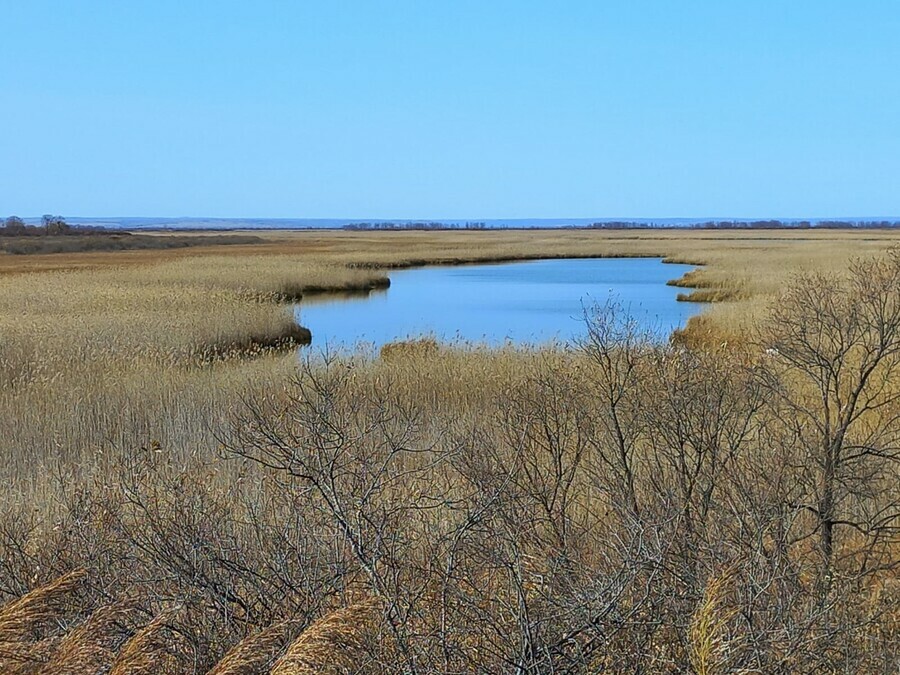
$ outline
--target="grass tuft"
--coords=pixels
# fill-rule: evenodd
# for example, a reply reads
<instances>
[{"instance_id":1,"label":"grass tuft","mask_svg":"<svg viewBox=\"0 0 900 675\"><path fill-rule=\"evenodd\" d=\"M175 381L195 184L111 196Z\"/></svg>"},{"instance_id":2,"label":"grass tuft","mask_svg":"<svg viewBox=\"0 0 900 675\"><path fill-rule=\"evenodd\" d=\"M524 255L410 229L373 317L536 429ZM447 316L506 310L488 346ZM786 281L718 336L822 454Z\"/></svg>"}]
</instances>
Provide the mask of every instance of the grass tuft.
<instances>
[{"instance_id":1,"label":"grass tuft","mask_svg":"<svg viewBox=\"0 0 900 675\"><path fill-rule=\"evenodd\" d=\"M733 645L730 633L730 624L738 612L728 604L728 591L734 575L734 571L729 569L708 580L702 599L692 615L689 630L689 656L691 665L696 675L715 675L719 673L733 672L728 667Z\"/></svg>"},{"instance_id":2,"label":"grass tuft","mask_svg":"<svg viewBox=\"0 0 900 675\"><path fill-rule=\"evenodd\" d=\"M62 619L72 608L72 596L79 588L86 575L85 570L75 570L31 591L20 598L9 603L0 609L0 643L34 642L42 638L42 633Z\"/></svg>"},{"instance_id":3,"label":"grass tuft","mask_svg":"<svg viewBox=\"0 0 900 675\"><path fill-rule=\"evenodd\" d=\"M109 675L180 675L190 670L188 666L194 659L193 650L185 635L172 624L173 620L181 610L174 608L162 612L137 632L124 645L109 670Z\"/></svg>"},{"instance_id":4,"label":"grass tuft","mask_svg":"<svg viewBox=\"0 0 900 675\"><path fill-rule=\"evenodd\" d=\"M380 605L380 600L371 598L334 611L309 625L292 644L284 655L276 663L270 675L307 675L344 672L352 667L365 640L366 636L376 619Z\"/></svg>"},{"instance_id":5,"label":"grass tuft","mask_svg":"<svg viewBox=\"0 0 900 675\"><path fill-rule=\"evenodd\" d=\"M249 635L234 645L207 675L261 675L269 672L278 658L284 651L292 635L296 634L297 625L293 622L281 622Z\"/></svg>"},{"instance_id":6,"label":"grass tuft","mask_svg":"<svg viewBox=\"0 0 900 675\"><path fill-rule=\"evenodd\" d=\"M62 673L69 675L90 675L109 671L120 649L136 632L136 609L126 604L115 604L96 610L80 625L63 637L53 654L40 672L40 675L51 675Z\"/></svg>"},{"instance_id":7,"label":"grass tuft","mask_svg":"<svg viewBox=\"0 0 900 675\"><path fill-rule=\"evenodd\" d=\"M85 577L85 570L75 570L35 589L0 608L0 672L11 675L21 675L37 673L50 658L57 646L59 638L56 634L76 607L72 597L76 593Z\"/></svg>"},{"instance_id":8,"label":"grass tuft","mask_svg":"<svg viewBox=\"0 0 900 675\"><path fill-rule=\"evenodd\" d=\"M379 351L379 355L383 360L400 359L418 356L419 357L432 357L437 355L440 349L438 341L433 337L423 337L423 338L395 341L383 345Z\"/></svg>"}]
</instances>

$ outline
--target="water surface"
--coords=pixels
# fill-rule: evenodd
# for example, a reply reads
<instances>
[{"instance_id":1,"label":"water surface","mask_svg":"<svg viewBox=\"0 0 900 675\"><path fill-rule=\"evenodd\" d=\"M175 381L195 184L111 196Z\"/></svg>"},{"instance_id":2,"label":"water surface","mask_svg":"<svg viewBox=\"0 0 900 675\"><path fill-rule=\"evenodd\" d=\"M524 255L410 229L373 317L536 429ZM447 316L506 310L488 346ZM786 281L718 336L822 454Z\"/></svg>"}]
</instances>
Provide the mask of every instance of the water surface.
<instances>
[{"instance_id":1,"label":"water surface","mask_svg":"<svg viewBox=\"0 0 900 675\"><path fill-rule=\"evenodd\" d=\"M427 267L390 272L391 287L365 296L349 297L325 296L303 301L296 309L298 322L311 330L314 348L350 348L364 342L378 347L392 341L429 335L445 340L460 340L497 345L509 341L517 343L539 343L553 340L568 341L584 334L583 307L607 302L611 298L621 304L638 322L664 336L685 324L688 318L701 310L700 304L676 302L677 288L666 286L666 281L682 276L692 266L664 264L655 258L611 258L603 259L562 259L493 264Z\"/></svg>"}]
</instances>

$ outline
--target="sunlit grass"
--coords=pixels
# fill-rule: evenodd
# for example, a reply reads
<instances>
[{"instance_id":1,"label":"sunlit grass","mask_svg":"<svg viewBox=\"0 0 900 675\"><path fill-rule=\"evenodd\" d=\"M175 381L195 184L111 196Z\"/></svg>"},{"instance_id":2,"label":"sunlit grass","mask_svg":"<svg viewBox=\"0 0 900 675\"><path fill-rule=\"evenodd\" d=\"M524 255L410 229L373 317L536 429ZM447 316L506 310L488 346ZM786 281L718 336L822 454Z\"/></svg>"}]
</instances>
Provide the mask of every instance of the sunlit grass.
<instances>
[{"instance_id":1,"label":"sunlit grass","mask_svg":"<svg viewBox=\"0 0 900 675\"><path fill-rule=\"evenodd\" d=\"M291 356L272 356L254 361L244 358L296 330L290 307L280 301L323 289L363 289L385 283L385 268L428 262L448 263L547 256L664 256L673 261L705 264L688 275L688 282L729 301L711 306L689 326L703 340L733 340L749 328L790 275L801 269L843 269L851 257L881 252L898 236L891 232L642 232L545 231L537 232L312 232L263 234L264 245L210 248L202 253L127 252L119 255L97 254L93 268L0 275L0 421L7 459L3 473L27 482L43 464L93 456L103 447L123 447L153 438L166 439L168 447L209 447L216 416L234 406L243 387L283 380L290 371ZM403 356L411 368L418 360L438 358L423 379L410 382L431 397L440 389L444 404L475 397L503 372L515 369L516 350L493 352L481 349L435 353L430 348ZM453 379L462 383L450 395L439 379ZM80 268L90 256L71 256L70 261ZM0 266L10 272L8 258Z\"/></svg>"}]
</instances>

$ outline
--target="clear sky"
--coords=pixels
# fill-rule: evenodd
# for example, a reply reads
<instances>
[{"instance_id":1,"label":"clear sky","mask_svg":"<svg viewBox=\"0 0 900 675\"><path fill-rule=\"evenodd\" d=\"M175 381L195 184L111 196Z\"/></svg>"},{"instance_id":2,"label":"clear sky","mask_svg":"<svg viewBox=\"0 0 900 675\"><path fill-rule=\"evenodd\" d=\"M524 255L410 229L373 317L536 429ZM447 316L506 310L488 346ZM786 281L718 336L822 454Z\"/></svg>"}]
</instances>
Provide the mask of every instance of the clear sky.
<instances>
[{"instance_id":1,"label":"clear sky","mask_svg":"<svg viewBox=\"0 0 900 675\"><path fill-rule=\"evenodd\" d=\"M900 216L900 3L896 0L556 0L348 1L0 0L0 214L92 216L352 217L385 218Z\"/></svg>"}]
</instances>

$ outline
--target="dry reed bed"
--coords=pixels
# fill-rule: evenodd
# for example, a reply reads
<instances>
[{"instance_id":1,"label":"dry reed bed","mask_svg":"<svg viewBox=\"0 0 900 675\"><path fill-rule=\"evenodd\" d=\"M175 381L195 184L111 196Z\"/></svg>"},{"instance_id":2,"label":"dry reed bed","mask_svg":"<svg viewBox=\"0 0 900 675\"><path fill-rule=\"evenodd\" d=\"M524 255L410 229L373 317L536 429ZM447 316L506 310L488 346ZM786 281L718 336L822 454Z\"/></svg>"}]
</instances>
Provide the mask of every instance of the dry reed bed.
<instances>
[{"instance_id":1,"label":"dry reed bed","mask_svg":"<svg viewBox=\"0 0 900 675\"><path fill-rule=\"evenodd\" d=\"M628 539L630 526L604 489L608 477L580 445L600 430L590 426L599 415L590 359L559 349L456 350L423 344L394 349L387 359L340 358L314 389L326 408L291 387L272 386L255 392L253 399L276 429L300 434L287 445L301 450L311 445L305 413L317 409L341 429L337 436L355 439L340 452L332 479L347 508L367 509L358 521L367 548L384 539L383 564L393 566L380 593L401 605L371 613L372 605L356 603L346 586L328 587L329 571L351 567L355 554L340 544L340 528L328 528L309 489L242 462L214 460L201 446L175 460L167 448L148 448L141 463L113 467L93 477L103 509L82 514L76 498L61 506L52 536L35 531L36 559L65 566L99 543L105 562L93 562L94 584L115 594L133 582L150 599L184 593L198 608L211 605L215 620L163 613L120 645L113 672L264 673L345 672L331 667L369 664L363 672L397 672L386 664L404 658L385 622L395 613L409 613L401 638L440 662L442 630L454 636L448 650L448 672L468 672L465 664L492 663L496 673L515 650L523 601L530 612L544 617L538 631L553 631L555 623L589 610L556 603L610 603L626 591L604 588L606 574L622 585L642 567L616 578L619 556L649 556L644 566L663 556L661 570L639 580L602 628L618 636L629 626L650 631L653 660L644 662L652 672L689 664L699 672L720 672L750 648L734 636L747 628L734 623L738 608L751 596L763 621L775 621L768 648L796 667L803 663L790 653L795 636L817 646L825 638L814 607L806 617L804 599L815 587L815 579L779 566L766 578L775 533L766 522L769 494L780 483L776 453L769 457L768 435L755 428L735 470L721 486L728 491L690 548L699 560L685 563L677 544L671 549L655 538L684 526L671 522L669 495L659 504L658 522L638 548ZM661 412L671 398L702 417L686 421L693 434L722 412L706 409L701 393L721 401L713 383L700 375L721 369L721 378L742 377L730 368L743 363L741 355L724 365L713 355L684 364L696 378L685 383L689 389L657 392ZM840 650L859 654L896 629L889 590L897 575L887 572L883 581L852 597L846 611L866 608L866 634L841 639ZM591 663L594 670L641 657L612 638ZM383 478L370 474L392 443L430 450L398 457ZM814 569L815 554L804 537L787 545L793 567ZM294 604L290 609L259 608L253 617L236 610L258 594ZM671 387L679 380L678 364L651 361L645 379L664 377ZM639 464L641 475L666 482L671 477L648 457ZM52 664L62 643L73 645L78 628L72 627L69 640L47 644L38 657ZM405 504L402 517L384 520L378 532L363 524ZM789 597L789 624L777 624L781 593ZM75 522L87 518L102 528L95 536L79 532ZM277 542L289 532L313 535L282 549ZM656 488L642 480L641 501L649 509ZM731 511L758 504L764 505L744 522ZM651 591L656 599L639 614L630 611ZM366 585L364 572L348 573L348 586ZM540 496L557 494L553 477L563 476L564 492L547 502ZM71 557L54 560L53 536ZM507 503L484 502L493 490L501 490ZM557 528L561 508L570 529L564 537ZM179 643L174 635L203 636L203 641ZM228 615L215 603L228 607L232 596L242 600ZM282 611L295 612L296 627L287 626ZM457 534L468 513L476 526ZM237 430L252 426L244 415L236 416ZM183 567L187 551L203 564ZM738 394L722 407L746 405ZM451 559L454 573L445 579L441 570ZM130 562L126 580L114 566ZM570 483L565 477L572 466L582 466ZM377 486L364 504L368 481ZM837 590L832 602L849 602ZM663 495L678 487L664 482ZM763 484L754 482L766 466Z\"/></svg>"},{"instance_id":2,"label":"dry reed bed","mask_svg":"<svg viewBox=\"0 0 900 675\"><path fill-rule=\"evenodd\" d=\"M13 274L0 279L0 332L5 337L0 346L0 375L6 381L31 375L30 368L41 368L37 344L46 344L48 355L68 350L71 356L65 369L76 367L81 360L107 357L178 359L209 346L282 335L292 324L291 317L264 304L267 300L294 299L306 289L367 289L384 283L384 274L360 269L400 267L430 263L452 263L568 256L660 256L672 261L706 265L683 281L699 288L686 298L738 301L714 308L710 315L722 327L737 334L790 275L800 269L842 269L852 256L878 254L898 238L893 232L750 233L541 231L537 232L488 232L276 233L272 242L256 247L212 248L203 256L103 258L103 265L128 260L152 262L120 268L66 273L29 274L27 284ZM53 364L43 368L55 373Z\"/></svg>"},{"instance_id":3,"label":"dry reed bed","mask_svg":"<svg viewBox=\"0 0 900 675\"><path fill-rule=\"evenodd\" d=\"M392 467L403 479L373 477L378 485L366 518L376 517L393 504L409 504L412 517L384 523L398 551L384 563L398 565L397 590L414 611L408 632L424 645L434 640L438 625L463 638L453 648L454 658L491 659L496 646L487 625L503 636L517 635L517 583L534 612L555 611L543 605L545 596L577 582L576 589L608 565L628 527L595 481L604 481L603 473L579 473L566 489L571 532L563 541L555 527L553 502L532 501L528 489L550 489L553 475L575 463L583 427L593 416L591 369L587 360L562 350L437 350L421 347L395 351L387 360L340 359L316 390L329 405L321 410L343 426L339 436L360 439L343 450L349 454L337 463L337 491L351 508L387 442L435 448L435 454L402 456ZM359 663L355 655L362 649L379 650L364 641L364 621L352 609L334 611L315 597L303 598L300 589L326 572L314 569L334 555L337 569L346 566L350 552L334 545L336 533L318 521L306 490L292 497L290 483L246 465L215 461L201 447L177 460L164 449L150 447L138 465L113 466L93 478L104 508L88 519L105 524L97 536L103 547L126 546L107 560L131 562L126 583L137 582L149 596L179 592L200 595L194 602L254 597L253 587L228 580L229 569L246 570L276 597L284 591L274 579L287 577L300 614L311 622L273 672L322 672L322 664ZM237 668L268 668L286 644L280 629L254 631L243 646L221 625L211 635L217 646L210 654L191 642L171 654L172 630L187 631L174 616L162 615L120 649L118 672L198 672L187 665L193 658L210 665L222 655L221 672L268 672ZM738 601L714 573L707 584L697 570L700 586L687 591L683 578L650 579L653 588L671 586L685 597L680 622L657 635L659 667L686 659L713 670L732 657L731 627L723 627ZM458 518L454 511L471 507L478 514L484 494L507 482L503 474L519 466L516 478L486 540L477 527L458 545L451 599L443 598L436 565ZM37 530L32 541L46 550L34 554L52 564L66 565L91 548L71 519L81 520L76 499L62 506L51 537ZM290 388L272 387L253 396L276 428L305 428L303 405L319 406ZM701 544L705 555L728 557L743 524L726 527L730 504L723 502ZM310 541L282 551L260 532L281 533L285 524L318 534L320 550ZM115 591L116 569L108 563L93 563L98 586ZM756 475L767 443L764 436L747 454L744 476ZM523 526L529 531L503 565L494 559ZM802 542L791 546L795 564L810 564L813 555ZM562 543L579 564L561 568L556 548ZM55 536L71 558L54 559L49 541ZM181 558L189 550L204 566L183 568ZM760 565L751 560L740 570L746 584ZM193 632L207 637L210 627L195 617ZM882 597L869 607L879 616L891 599ZM450 511L430 507L436 496L449 501ZM660 623L653 616L629 619L634 625ZM641 473L663 475L648 458ZM766 491L749 484L752 499L765 498ZM304 448L310 439L301 435L288 447ZM687 394L703 392L704 382L700 377ZM133 543L115 543L120 528ZM227 626L246 616L219 617ZM206 587L205 577L216 573L217 585ZM286 553L296 568L280 568ZM878 619L872 629L892 630ZM287 416L279 411L297 397ZM142 505L128 517L129 502ZM41 659L55 659L55 645ZM355 466L362 472L358 478L346 472ZM694 650L683 654L682 639ZM406 424L412 424L413 436L405 436ZM692 367L695 375L712 369ZM283 618L269 617L274 628Z\"/></svg>"},{"instance_id":4,"label":"dry reed bed","mask_svg":"<svg viewBox=\"0 0 900 675\"><path fill-rule=\"evenodd\" d=\"M677 262L705 263L703 268L689 275L691 283L735 299L715 305L690 322L690 331L702 341L737 343L764 310L769 299L796 270L844 269L850 257L882 252L898 236L891 232L499 232L263 233L270 243L252 247L211 248L202 254L162 256L102 256L98 269L0 276L0 423L6 459L1 474L26 492L40 484L45 495L51 477L93 471L92 465L106 462L110 453L158 439L171 449L216 447L211 430L240 397L287 380L291 362L271 355L255 364L238 356L215 365L203 365L209 356L221 357L219 345L245 345L248 337L259 343L294 332L294 316L274 302L309 288L366 288L383 282L378 267L400 267L424 261L460 262L565 255L662 256ZM461 372L477 373L453 396L470 397L498 375L491 370L504 359L475 359L467 355L437 374L433 369L425 378L456 380ZM127 260L145 263L109 267Z\"/></svg>"},{"instance_id":5,"label":"dry reed bed","mask_svg":"<svg viewBox=\"0 0 900 675\"><path fill-rule=\"evenodd\" d=\"M112 373L120 366L147 361L164 364L189 362L210 347L240 345L252 339L264 343L292 333L294 320L290 310L272 306L285 298L295 298L307 290L367 288L383 282L384 275L287 259L208 257L197 260L181 260L147 267L3 277L0 281L0 377L7 383L29 382L102 361Z\"/></svg>"},{"instance_id":6,"label":"dry reed bed","mask_svg":"<svg viewBox=\"0 0 900 675\"><path fill-rule=\"evenodd\" d=\"M291 308L280 301L308 290L367 288L384 282L381 274L283 257L208 257L178 260L148 266L0 276L0 427L6 459L0 473L8 481L15 479L16 492L34 490L36 481L46 483L50 476L67 474L74 467L89 474L110 448L121 449L155 440L165 441L170 448L212 447L211 430L252 381L261 387L280 371L271 364L285 362L269 350L309 340L297 326ZM264 357L255 365L247 356Z\"/></svg>"},{"instance_id":7,"label":"dry reed bed","mask_svg":"<svg viewBox=\"0 0 900 675\"><path fill-rule=\"evenodd\" d=\"M282 401L298 368L294 356L264 352L257 358L204 359L203 347L283 331L293 320L277 302L310 288L365 288L380 282L379 267L399 267L422 261L458 262L556 255L657 255L706 265L691 281L732 299L708 310L692 329L708 344L728 343L726 353L759 318L770 299L798 269L842 270L851 256L882 252L892 233L867 238L854 233L774 236L694 233L446 233L298 234L249 251L156 259L152 264L0 277L0 432L4 454L0 477L10 487L0 499L0 536L17 532L24 549L0 560L0 593L7 600L94 556L98 582L115 595L124 591L113 561L129 560L141 570L137 579L162 581L141 585L154 597L144 610L158 615L162 602L197 596L219 613L191 628L211 643L190 646L210 666L243 637L280 624L291 611L311 623L345 604L346 587L315 586L349 564L337 533L325 527L316 512L300 511L302 503L283 496L283 483L242 463L220 460L220 439L245 401ZM346 359L350 390L389 396L390 409L418 409L420 441L455 453L467 443L503 444L505 436L472 436L487 416L529 429L535 418L516 412L566 400L587 374L585 364L563 349L445 348L427 342L390 348L376 362L363 355ZM501 632L516 634L515 593L497 581L488 553L503 542L490 539L461 548L460 572L472 587L418 611L422 629L441 624L440 607L459 610L479 594L492 600L466 610L474 622L490 615ZM660 661L681 657L708 664L718 658L715 643L725 631L709 615L717 608L713 581L706 599L702 583L680 616L685 630L668 641ZM583 531L577 550L584 564L599 566L621 534L606 502L596 499L588 480L576 486L582 496L570 509ZM429 598L439 591L417 582L431 574L428 560L443 543L428 539L453 520L447 512L425 510L410 525L410 565L398 581ZM527 592L539 599L558 564L537 546L517 568ZM429 468L423 501L436 492L474 498L460 475L444 476ZM469 631L458 615L453 629L469 636L454 648L490 655L492 638ZM63 638L58 634L30 645L36 657L47 663ZM148 499L164 520L145 523L129 499ZM383 488L384 503L409 498L410 484L395 481ZM192 551L206 566L175 565L178 551ZM690 634L693 615L696 654L671 646ZM229 594L256 599L236 617ZM231 580L244 565L259 572L256 582ZM497 472L505 468L503 456L479 456ZM871 635L891 635L897 623L877 623ZM206 575L224 575L226 589L211 587ZM548 389L534 382L549 372L557 384ZM878 591L877 611L894 596ZM577 438L577 428L564 427L567 444ZM234 664L251 659L238 649ZM182 586L173 583L181 575L194 580ZM594 551L585 545L590 541L607 543ZM138 633L150 645L155 632ZM267 606L266 595L285 605ZM888 574L884 588L897 581Z\"/></svg>"}]
</instances>

